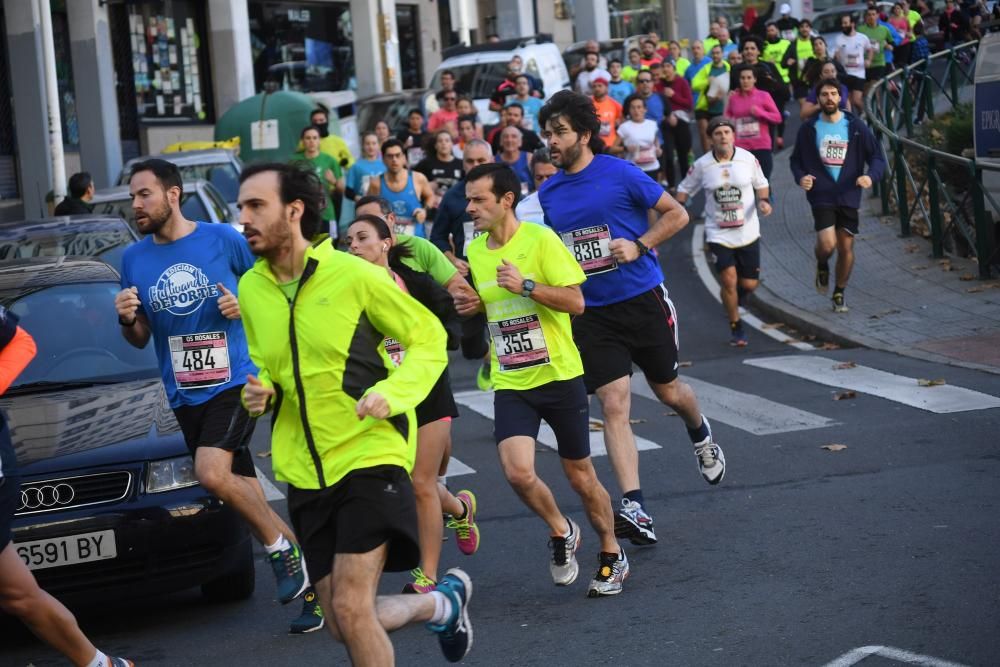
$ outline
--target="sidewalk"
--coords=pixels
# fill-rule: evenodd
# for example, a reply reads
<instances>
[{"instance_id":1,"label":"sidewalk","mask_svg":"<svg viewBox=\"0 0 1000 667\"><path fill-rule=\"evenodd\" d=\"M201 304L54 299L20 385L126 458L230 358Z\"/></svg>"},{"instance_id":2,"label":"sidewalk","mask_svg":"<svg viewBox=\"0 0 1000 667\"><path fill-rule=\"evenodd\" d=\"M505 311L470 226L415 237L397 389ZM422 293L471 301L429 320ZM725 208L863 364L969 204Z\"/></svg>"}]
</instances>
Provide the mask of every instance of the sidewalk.
<instances>
[{"instance_id":1,"label":"sidewalk","mask_svg":"<svg viewBox=\"0 0 1000 667\"><path fill-rule=\"evenodd\" d=\"M924 359L1000 373L1000 281L979 281L976 262L964 259L933 260L930 241L918 236L900 238L898 218L881 220L878 200L870 197L870 191L863 196L860 231L855 243L855 264L845 295L851 312L842 315L832 311L830 295L820 296L814 288L815 267L813 218L804 191L794 183L788 164L791 148L775 155L771 186L776 209L770 217L762 219L761 284L752 297L753 305L770 317L784 321L803 331L847 345L858 345ZM831 259L831 295L834 264Z\"/></svg>"}]
</instances>

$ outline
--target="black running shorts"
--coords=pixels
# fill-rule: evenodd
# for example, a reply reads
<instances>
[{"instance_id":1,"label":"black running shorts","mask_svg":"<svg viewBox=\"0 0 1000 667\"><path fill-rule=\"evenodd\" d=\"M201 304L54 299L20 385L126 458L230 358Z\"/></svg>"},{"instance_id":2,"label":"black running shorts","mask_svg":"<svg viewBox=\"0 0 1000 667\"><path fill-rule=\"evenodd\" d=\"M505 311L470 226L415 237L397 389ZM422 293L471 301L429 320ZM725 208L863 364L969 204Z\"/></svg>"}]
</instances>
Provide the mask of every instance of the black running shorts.
<instances>
[{"instance_id":1,"label":"black running shorts","mask_svg":"<svg viewBox=\"0 0 1000 667\"><path fill-rule=\"evenodd\" d=\"M759 280L760 270L760 247L759 238L748 245L736 248L732 248L715 243L709 243L710 250L714 256L715 266L719 273L730 267L735 267L738 277L746 279Z\"/></svg>"},{"instance_id":2,"label":"black running shorts","mask_svg":"<svg viewBox=\"0 0 1000 667\"><path fill-rule=\"evenodd\" d=\"M289 485L288 509L293 529L304 552L309 576L314 583L331 573L336 554L361 554L370 552L383 544L389 544L385 571L405 571L418 567L420 556L415 499L409 476L403 468L389 464L352 471L332 486L321 490L302 490Z\"/></svg>"},{"instance_id":3,"label":"black running shorts","mask_svg":"<svg viewBox=\"0 0 1000 667\"><path fill-rule=\"evenodd\" d=\"M255 425L255 421L241 404L242 385L227 389L201 404L182 406L174 409L174 413L183 433L188 448L193 456L199 447L211 447L233 452L232 472L243 477L256 477L254 464L249 449L249 444Z\"/></svg>"},{"instance_id":4,"label":"black running shorts","mask_svg":"<svg viewBox=\"0 0 1000 667\"><path fill-rule=\"evenodd\" d=\"M814 223L814 227L817 232L830 227L844 230L853 236L857 235L859 230L859 215L857 209L846 207L836 207L834 208L813 208Z\"/></svg>"},{"instance_id":5,"label":"black running shorts","mask_svg":"<svg viewBox=\"0 0 1000 667\"><path fill-rule=\"evenodd\" d=\"M846 86L849 91L864 91L866 81L864 78L852 76L853 75L845 75L842 80L842 83Z\"/></svg>"},{"instance_id":6,"label":"black running shorts","mask_svg":"<svg viewBox=\"0 0 1000 667\"><path fill-rule=\"evenodd\" d=\"M590 457L589 408L586 391L582 376L567 381L556 381L528 390L499 389L494 394L494 424L495 440L498 445L506 439L523 435L537 440L541 419L545 420L552 429L556 437L560 458L578 460Z\"/></svg>"},{"instance_id":7,"label":"black running shorts","mask_svg":"<svg viewBox=\"0 0 1000 667\"><path fill-rule=\"evenodd\" d=\"M645 373L647 380L659 384L669 383L677 377L678 361L678 344L676 312L662 284L627 300L605 306L588 306L583 314L572 320L574 340L580 350L585 372L584 378L588 394L619 378L631 376L633 363Z\"/></svg>"},{"instance_id":8,"label":"black running shorts","mask_svg":"<svg viewBox=\"0 0 1000 667\"><path fill-rule=\"evenodd\" d=\"M435 422L448 417L453 418L458 417L458 411L450 385L449 373L446 367L428 395L415 409L418 427Z\"/></svg>"}]
</instances>

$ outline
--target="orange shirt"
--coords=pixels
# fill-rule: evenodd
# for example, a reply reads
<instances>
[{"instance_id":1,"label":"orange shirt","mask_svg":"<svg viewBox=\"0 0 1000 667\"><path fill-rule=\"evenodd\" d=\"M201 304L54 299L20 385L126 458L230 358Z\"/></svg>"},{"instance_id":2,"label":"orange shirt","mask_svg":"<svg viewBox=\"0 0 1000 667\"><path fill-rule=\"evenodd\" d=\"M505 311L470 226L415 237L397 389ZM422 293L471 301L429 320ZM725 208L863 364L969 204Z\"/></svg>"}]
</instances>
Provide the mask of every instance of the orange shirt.
<instances>
[{"instance_id":1,"label":"orange shirt","mask_svg":"<svg viewBox=\"0 0 1000 667\"><path fill-rule=\"evenodd\" d=\"M606 146L610 148L614 143L617 136L616 126L622 120L623 114L621 105L607 94L603 100L599 101L592 97L594 106L601 123L600 136Z\"/></svg>"}]
</instances>

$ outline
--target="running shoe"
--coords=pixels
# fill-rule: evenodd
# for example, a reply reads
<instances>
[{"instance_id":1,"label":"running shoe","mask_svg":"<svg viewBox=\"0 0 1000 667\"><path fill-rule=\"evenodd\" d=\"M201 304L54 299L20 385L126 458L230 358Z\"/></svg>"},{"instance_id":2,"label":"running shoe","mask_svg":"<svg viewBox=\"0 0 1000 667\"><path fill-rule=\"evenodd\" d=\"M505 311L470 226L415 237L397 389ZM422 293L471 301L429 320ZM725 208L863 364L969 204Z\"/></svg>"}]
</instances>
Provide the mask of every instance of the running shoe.
<instances>
[{"instance_id":1,"label":"running shoe","mask_svg":"<svg viewBox=\"0 0 1000 667\"><path fill-rule=\"evenodd\" d=\"M415 581L405 584L402 590L402 594L423 594L428 593L436 589L437 584L423 573L422 569L418 567L410 571L411 577L412 575Z\"/></svg>"},{"instance_id":2,"label":"running shoe","mask_svg":"<svg viewBox=\"0 0 1000 667\"><path fill-rule=\"evenodd\" d=\"M694 444L694 450L702 476L708 483L714 485L721 482L725 474L725 458L722 450L714 441L708 420L702 414L702 418L709 432L708 436L703 440Z\"/></svg>"},{"instance_id":3,"label":"running shoe","mask_svg":"<svg viewBox=\"0 0 1000 667\"><path fill-rule=\"evenodd\" d=\"M588 597L593 598L620 594L623 589L623 584L630 574L630 566L626 555L623 550L620 555L601 552L599 556L599 568L588 589Z\"/></svg>"},{"instance_id":4,"label":"running shoe","mask_svg":"<svg viewBox=\"0 0 1000 667\"><path fill-rule=\"evenodd\" d=\"M742 327L740 327L731 330L730 345L734 347L746 347L748 344L748 337Z\"/></svg>"},{"instance_id":5,"label":"running shoe","mask_svg":"<svg viewBox=\"0 0 1000 667\"><path fill-rule=\"evenodd\" d=\"M456 497L466 509L466 514L464 518L451 518L445 526L456 531L456 539L459 550L466 555L473 555L478 549L480 538L480 532L475 520L477 504L475 495L469 489L457 492Z\"/></svg>"},{"instance_id":6,"label":"running shoe","mask_svg":"<svg viewBox=\"0 0 1000 667\"><path fill-rule=\"evenodd\" d=\"M309 586L303 596L303 604L302 611L299 617L293 620L290 625L290 634L303 634L312 632L320 629L324 627L325 621L324 615L316 594L314 587Z\"/></svg>"},{"instance_id":7,"label":"running shoe","mask_svg":"<svg viewBox=\"0 0 1000 667\"><path fill-rule=\"evenodd\" d=\"M818 293L825 296L827 294L829 283L829 268L825 264L823 267L817 266L815 278L815 287Z\"/></svg>"},{"instance_id":8,"label":"running shoe","mask_svg":"<svg viewBox=\"0 0 1000 667\"><path fill-rule=\"evenodd\" d=\"M129 659L117 657L110 656L106 656L108 659L108 663L109 667L135 667L135 663Z\"/></svg>"},{"instance_id":9,"label":"running shoe","mask_svg":"<svg viewBox=\"0 0 1000 667\"><path fill-rule=\"evenodd\" d=\"M490 363L483 363L477 371L476 380L477 386L479 390L486 392L493 390L494 385L490 376L491 372Z\"/></svg>"},{"instance_id":10,"label":"running shoe","mask_svg":"<svg viewBox=\"0 0 1000 667\"><path fill-rule=\"evenodd\" d=\"M579 572L579 566L575 555L582 541L579 531L579 526L571 519L567 518L570 528L569 536L551 537L549 543L552 553L550 565L550 572L555 585L568 586L575 581Z\"/></svg>"},{"instance_id":11,"label":"running shoe","mask_svg":"<svg viewBox=\"0 0 1000 667\"><path fill-rule=\"evenodd\" d=\"M467 655L473 644L473 631L469 616L468 608L473 589L471 580L465 572L457 568L451 568L438 583L437 591L447 596L452 605L451 616L444 624L427 624L428 629L437 634L442 653L449 662L459 662Z\"/></svg>"},{"instance_id":12,"label":"running shoe","mask_svg":"<svg viewBox=\"0 0 1000 667\"><path fill-rule=\"evenodd\" d=\"M846 313L850 310L846 304L843 292L835 292L831 300L832 302L833 311L837 313Z\"/></svg>"},{"instance_id":13,"label":"running shoe","mask_svg":"<svg viewBox=\"0 0 1000 667\"><path fill-rule=\"evenodd\" d=\"M303 553L297 544L292 543L288 548L272 553L267 556L275 575L277 582L278 601L282 604L287 604L302 594L309 585Z\"/></svg>"},{"instance_id":14,"label":"running shoe","mask_svg":"<svg viewBox=\"0 0 1000 667\"><path fill-rule=\"evenodd\" d=\"M649 545L656 544L657 540L653 527L653 521L650 515L642 508L641 504L626 498L622 498L621 507L615 515L615 533L616 537L629 539L632 544L639 545Z\"/></svg>"}]
</instances>

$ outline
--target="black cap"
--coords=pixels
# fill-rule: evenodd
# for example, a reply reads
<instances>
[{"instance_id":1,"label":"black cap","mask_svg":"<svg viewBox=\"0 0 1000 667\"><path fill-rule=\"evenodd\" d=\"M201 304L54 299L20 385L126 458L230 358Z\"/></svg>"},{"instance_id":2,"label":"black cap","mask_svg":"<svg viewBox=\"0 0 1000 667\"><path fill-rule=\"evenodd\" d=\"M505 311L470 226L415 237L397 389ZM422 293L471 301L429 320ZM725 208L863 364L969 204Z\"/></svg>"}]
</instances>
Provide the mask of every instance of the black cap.
<instances>
[{"instance_id":1,"label":"black cap","mask_svg":"<svg viewBox=\"0 0 1000 667\"><path fill-rule=\"evenodd\" d=\"M735 132L736 128L732 119L724 116L717 116L710 120L707 130L709 136L713 134L714 130L721 126L727 126Z\"/></svg>"}]
</instances>

